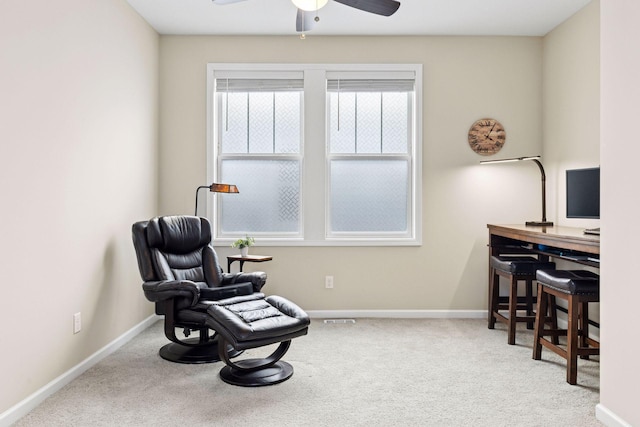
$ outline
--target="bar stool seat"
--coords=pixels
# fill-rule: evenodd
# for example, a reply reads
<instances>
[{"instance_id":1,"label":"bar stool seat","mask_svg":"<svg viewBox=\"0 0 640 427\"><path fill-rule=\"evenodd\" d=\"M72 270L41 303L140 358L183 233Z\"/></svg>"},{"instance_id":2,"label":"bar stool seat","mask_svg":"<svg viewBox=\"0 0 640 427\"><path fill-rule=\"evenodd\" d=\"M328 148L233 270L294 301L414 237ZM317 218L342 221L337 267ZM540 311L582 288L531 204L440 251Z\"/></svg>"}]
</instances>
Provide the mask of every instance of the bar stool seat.
<instances>
[{"instance_id":1,"label":"bar stool seat","mask_svg":"<svg viewBox=\"0 0 640 427\"><path fill-rule=\"evenodd\" d=\"M577 384L577 357L587 359L591 355L599 355L599 343L589 337L588 302L599 302L599 275L590 271L582 270L538 270L536 276L538 287L537 313L534 331L534 338L533 359L540 360L543 346L567 360L567 382L573 385ZM567 329L560 329L556 326L545 330L545 323L540 313L546 313L548 300L547 295L566 300L568 305L567 309L568 323ZM567 336L566 346L562 346L557 343L557 336ZM549 335L555 339L555 343L544 337Z\"/></svg>"},{"instance_id":2,"label":"bar stool seat","mask_svg":"<svg viewBox=\"0 0 640 427\"><path fill-rule=\"evenodd\" d=\"M506 323L508 330L508 344L515 345L516 322L527 322L528 329L533 329L535 318L534 306L537 300L533 295L533 282L536 277L536 271L540 269L550 270L555 269L555 263L540 260L530 256L491 256L490 262L491 276L489 294L489 305L488 328L494 329L496 320ZM499 297L499 280L501 276L508 279L510 283L508 297ZM518 281L525 281L525 295L522 299L518 297ZM523 316L517 315L518 310L523 310L527 313ZM502 314L500 310L507 310L508 314Z\"/></svg>"}]
</instances>

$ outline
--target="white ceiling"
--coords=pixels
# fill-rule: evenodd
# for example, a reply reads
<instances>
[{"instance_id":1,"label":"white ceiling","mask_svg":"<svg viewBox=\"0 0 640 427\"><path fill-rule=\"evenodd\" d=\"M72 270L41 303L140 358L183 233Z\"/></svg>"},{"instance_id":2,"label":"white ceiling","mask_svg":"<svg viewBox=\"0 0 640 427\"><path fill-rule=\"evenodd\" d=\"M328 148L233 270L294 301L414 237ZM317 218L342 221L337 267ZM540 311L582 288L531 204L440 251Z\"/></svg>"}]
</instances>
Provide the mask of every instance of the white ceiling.
<instances>
[{"instance_id":1,"label":"white ceiling","mask_svg":"<svg viewBox=\"0 0 640 427\"><path fill-rule=\"evenodd\" d=\"M399 10L390 17L383 17L351 8L331 0L318 13L320 20L308 34L314 35L504 35L543 36L586 5L592 0L402 0ZM227 5L216 5L210 0L128 0L132 7L160 34L203 35L295 35L296 7L288 0L249 0Z\"/></svg>"}]
</instances>

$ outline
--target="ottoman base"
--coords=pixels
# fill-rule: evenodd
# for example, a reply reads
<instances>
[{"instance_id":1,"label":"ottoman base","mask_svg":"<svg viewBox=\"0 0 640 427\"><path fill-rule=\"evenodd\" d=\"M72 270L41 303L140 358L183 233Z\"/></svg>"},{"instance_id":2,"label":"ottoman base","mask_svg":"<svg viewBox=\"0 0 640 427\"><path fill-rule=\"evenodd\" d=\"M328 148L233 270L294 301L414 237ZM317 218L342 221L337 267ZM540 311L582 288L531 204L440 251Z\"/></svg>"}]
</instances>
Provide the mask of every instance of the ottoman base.
<instances>
[{"instance_id":1,"label":"ottoman base","mask_svg":"<svg viewBox=\"0 0 640 427\"><path fill-rule=\"evenodd\" d=\"M255 371L238 370L228 366L223 367L219 374L221 379L226 383L239 386L254 387L277 384L290 378L293 374L293 367L288 363L284 361L279 361L272 365L272 366ZM247 359L248 362L261 361L258 359Z\"/></svg>"},{"instance_id":2,"label":"ottoman base","mask_svg":"<svg viewBox=\"0 0 640 427\"><path fill-rule=\"evenodd\" d=\"M228 351L223 351L229 347L223 340L219 340L219 354L221 358L227 365L221 370L219 375L224 382L234 385L249 387L256 387L276 384L284 381L290 378L293 374L293 368L289 363L280 360L288 350L290 346L291 340L283 341L270 356L263 359L246 359L238 361L231 361L229 356Z\"/></svg>"}]
</instances>

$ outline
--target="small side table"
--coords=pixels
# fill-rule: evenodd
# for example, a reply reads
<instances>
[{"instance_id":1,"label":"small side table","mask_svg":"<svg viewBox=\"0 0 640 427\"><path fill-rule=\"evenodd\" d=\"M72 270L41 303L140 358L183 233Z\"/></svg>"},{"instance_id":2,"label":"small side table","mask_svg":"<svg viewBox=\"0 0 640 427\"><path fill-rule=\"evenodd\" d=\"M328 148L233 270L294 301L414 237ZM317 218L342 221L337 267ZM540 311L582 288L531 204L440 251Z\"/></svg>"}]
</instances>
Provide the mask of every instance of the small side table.
<instances>
[{"instance_id":1,"label":"small side table","mask_svg":"<svg viewBox=\"0 0 640 427\"><path fill-rule=\"evenodd\" d=\"M233 255L231 256L227 256L228 264L228 272L230 272L230 269L233 262L238 261L240 262L240 272L244 271L243 270L243 266L245 262L264 262L272 260L272 256L256 255L249 255L245 256L239 255Z\"/></svg>"}]
</instances>

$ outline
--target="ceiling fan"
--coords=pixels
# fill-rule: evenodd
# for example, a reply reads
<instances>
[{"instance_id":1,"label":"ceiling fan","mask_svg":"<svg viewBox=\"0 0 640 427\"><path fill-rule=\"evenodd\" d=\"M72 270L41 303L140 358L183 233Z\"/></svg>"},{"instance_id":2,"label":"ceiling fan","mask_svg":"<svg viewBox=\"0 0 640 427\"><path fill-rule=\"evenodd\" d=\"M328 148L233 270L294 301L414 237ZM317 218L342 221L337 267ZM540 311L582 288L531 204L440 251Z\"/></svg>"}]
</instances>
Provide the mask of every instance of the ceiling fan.
<instances>
[{"instance_id":1,"label":"ceiling fan","mask_svg":"<svg viewBox=\"0 0 640 427\"><path fill-rule=\"evenodd\" d=\"M319 19L316 12L321 8L327 4L329 0L292 0L293 4L297 7L296 27L296 31L303 33L312 29L315 24ZM359 10L384 16L390 16L396 12L400 6L400 2L395 0L334 0L334 1ZM213 4L223 5L240 2L246 0L212 0Z\"/></svg>"}]
</instances>

